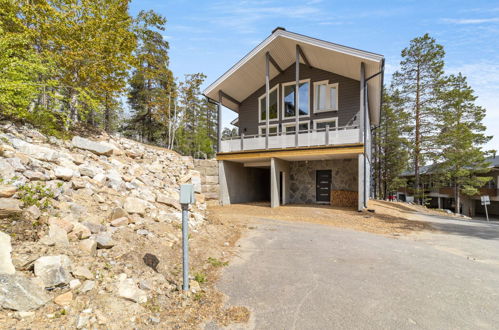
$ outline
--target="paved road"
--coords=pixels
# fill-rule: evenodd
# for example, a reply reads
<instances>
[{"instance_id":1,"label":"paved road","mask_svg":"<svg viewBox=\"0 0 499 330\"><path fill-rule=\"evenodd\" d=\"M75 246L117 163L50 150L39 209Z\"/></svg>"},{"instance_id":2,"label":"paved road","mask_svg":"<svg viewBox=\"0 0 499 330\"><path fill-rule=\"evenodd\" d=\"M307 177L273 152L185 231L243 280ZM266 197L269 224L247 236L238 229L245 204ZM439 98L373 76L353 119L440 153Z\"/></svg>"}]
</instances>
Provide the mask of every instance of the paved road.
<instances>
[{"instance_id":1,"label":"paved road","mask_svg":"<svg viewBox=\"0 0 499 330\"><path fill-rule=\"evenodd\" d=\"M224 272L218 287L229 296L228 304L247 306L252 312L250 323L240 328L271 329L495 329L499 328L499 225L475 224L435 217L427 217L442 233L426 233L412 237L398 239L322 225L268 220L261 220L246 238L241 240L241 254Z\"/></svg>"}]
</instances>

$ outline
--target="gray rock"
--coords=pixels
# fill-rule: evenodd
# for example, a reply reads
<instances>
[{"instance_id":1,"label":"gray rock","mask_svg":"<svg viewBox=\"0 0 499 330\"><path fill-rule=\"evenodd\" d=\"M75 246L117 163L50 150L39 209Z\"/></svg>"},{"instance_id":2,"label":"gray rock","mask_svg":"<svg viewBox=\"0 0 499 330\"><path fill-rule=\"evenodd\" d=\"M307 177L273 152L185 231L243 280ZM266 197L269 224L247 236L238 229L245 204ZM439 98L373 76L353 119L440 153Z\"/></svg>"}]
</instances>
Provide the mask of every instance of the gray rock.
<instances>
[{"instance_id":1,"label":"gray rock","mask_svg":"<svg viewBox=\"0 0 499 330\"><path fill-rule=\"evenodd\" d=\"M118 287L118 295L123 298L130 300L137 303L143 303L147 302L147 296L146 292L138 288L135 281L132 279L123 278L119 280Z\"/></svg>"},{"instance_id":2,"label":"gray rock","mask_svg":"<svg viewBox=\"0 0 499 330\"><path fill-rule=\"evenodd\" d=\"M16 215L18 215L23 212L20 208L20 201L15 199L9 198L0 198L0 218L3 218Z\"/></svg>"},{"instance_id":3,"label":"gray rock","mask_svg":"<svg viewBox=\"0 0 499 330\"><path fill-rule=\"evenodd\" d=\"M125 199L124 207L125 211L129 213L136 213L142 215L144 215L146 210L146 202L138 198L134 197L129 197Z\"/></svg>"},{"instance_id":4,"label":"gray rock","mask_svg":"<svg viewBox=\"0 0 499 330\"><path fill-rule=\"evenodd\" d=\"M15 176L15 170L8 161L2 158L0 158L0 176L6 179Z\"/></svg>"},{"instance_id":5,"label":"gray rock","mask_svg":"<svg viewBox=\"0 0 499 330\"><path fill-rule=\"evenodd\" d=\"M34 266L34 272L37 277L41 280L46 288L50 288L67 284L71 279L70 272L71 266L71 262L69 258L65 255L59 255L57 256L45 256L41 257L35 261Z\"/></svg>"},{"instance_id":6,"label":"gray rock","mask_svg":"<svg viewBox=\"0 0 499 330\"><path fill-rule=\"evenodd\" d=\"M22 173L27 178L32 181L44 181L48 180L48 177L44 174L42 172L36 171L28 170Z\"/></svg>"},{"instance_id":7,"label":"gray rock","mask_svg":"<svg viewBox=\"0 0 499 330\"><path fill-rule=\"evenodd\" d=\"M17 187L16 186L8 185L0 185L0 198L9 198L13 196L17 191Z\"/></svg>"},{"instance_id":8,"label":"gray rock","mask_svg":"<svg viewBox=\"0 0 499 330\"><path fill-rule=\"evenodd\" d=\"M61 247L69 247L69 242L66 230L55 224L50 224L49 229L49 231L48 238L54 242L56 246Z\"/></svg>"},{"instance_id":9,"label":"gray rock","mask_svg":"<svg viewBox=\"0 0 499 330\"><path fill-rule=\"evenodd\" d=\"M97 248L102 249L108 249L112 248L115 244L116 243L112 240L111 235L107 234L99 234L95 236L95 240L97 244Z\"/></svg>"},{"instance_id":10,"label":"gray rock","mask_svg":"<svg viewBox=\"0 0 499 330\"><path fill-rule=\"evenodd\" d=\"M38 145L32 144L16 138L11 139L13 146L22 153L26 154L36 159L46 161L53 161L59 158L60 154L54 150L50 148Z\"/></svg>"},{"instance_id":11,"label":"gray rock","mask_svg":"<svg viewBox=\"0 0 499 330\"><path fill-rule=\"evenodd\" d=\"M124 217L128 217L128 213L126 211L121 208L114 208L111 212L109 216L109 220L111 221L116 219Z\"/></svg>"},{"instance_id":12,"label":"gray rock","mask_svg":"<svg viewBox=\"0 0 499 330\"><path fill-rule=\"evenodd\" d=\"M0 274L15 274L15 268L12 261L11 256L12 248L11 243L11 239L10 235L0 231Z\"/></svg>"},{"instance_id":13,"label":"gray rock","mask_svg":"<svg viewBox=\"0 0 499 330\"><path fill-rule=\"evenodd\" d=\"M72 271L73 276L84 279L88 280L92 280L94 277L94 276L91 271L87 268L82 266L77 266L79 267L75 267Z\"/></svg>"},{"instance_id":14,"label":"gray rock","mask_svg":"<svg viewBox=\"0 0 499 330\"><path fill-rule=\"evenodd\" d=\"M94 239L87 239L80 241L79 245L80 251L81 251L91 256L95 256L96 255L97 243Z\"/></svg>"},{"instance_id":15,"label":"gray rock","mask_svg":"<svg viewBox=\"0 0 499 330\"><path fill-rule=\"evenodd\" d=\"M36 220L41 217L41 212L39 208L35 205L33 205L31 206L25 210L26 212L32 219Z\"/></svg>"},{"instance_id":16,"label":"gray rock","mask_svg":"<svg viewBox=\"0 0 499 330\"><path fill-rule=\"evenodd\" d=\"M63 180L68 181L75 175L74 171L72 169L60 166L58 166L54 169L54 173L56 177Z\"/></svg>"},{"instance_id":17,"label":"gray rock","mask_svg":"<svg viewBox=\"0 0 499 330\"><path fill-rule=\"evenodd\" d=\"M31 280L19 275L0 274L0 307L7 309L21 311L27 311L36 309L47 303L50 299L43 288L37 285Z\"/></svg>"},{"instance_id":18,"label":"gray rock","mask_svg":"<svg viewBox=\"0 0 499 330\"><path fill-rule=\"evenodd\" d=\"M159 203L164 204L168 206L172 207L178 210L181 210L181 206L178 200L176 200L167 196L168 195L161 194L157 194L157 196L156 201Z\"/></svg>"},{"instance_id":19,"label":"gray rock","mask_svg":"<svg viewBox=\"0 0 499 330\"><path fill-rule=\"evenodd\" d=\"M104 142L100 142L92 141L88 139L77 136L75 136L72 140L72 145L77 148L90 151L98 155L104 155L108 156L112 154L113 152L113 147L109 144Z\"/></svg>"},{"instance_id":20,"label":"gray rock","mask_svg":"<svg viewBox=\"0 0 499 330\"><path fill-rule=\"evenodd\" d=\"M89 280L85 280L79 291L83 293L90 291L95 287L95 281Z\"/></svg>"},{"instance_id":21,"label":"gray rock","mask_svg":"<svg viewBox=\"0 0 499 330\"><path fill-rule=\"evenodd\" d=\"M7 161L14 169L17 172L22 172L26 170L26 168L19 158L15 157L13 158L8 158Z\"/></svg>"}]
</instances>

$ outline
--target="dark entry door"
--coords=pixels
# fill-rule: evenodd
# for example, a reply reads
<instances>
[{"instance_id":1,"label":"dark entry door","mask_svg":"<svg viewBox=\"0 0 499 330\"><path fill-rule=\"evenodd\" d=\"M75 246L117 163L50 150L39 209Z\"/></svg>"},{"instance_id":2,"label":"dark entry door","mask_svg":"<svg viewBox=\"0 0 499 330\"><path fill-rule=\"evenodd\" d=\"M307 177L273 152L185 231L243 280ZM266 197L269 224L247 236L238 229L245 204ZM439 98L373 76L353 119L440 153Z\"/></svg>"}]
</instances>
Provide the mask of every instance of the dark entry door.
<instances>
[{"instance_id":1,"label":"dark entry door","mask_svg":"<svg viewBox=\"0 0 499 330\"><path fill-rule=\"evenodd\" d=\"M331 186L331 170L317 170L316 173L316 198L317 202L330 202Z\"/></svg>"}]
</instances>

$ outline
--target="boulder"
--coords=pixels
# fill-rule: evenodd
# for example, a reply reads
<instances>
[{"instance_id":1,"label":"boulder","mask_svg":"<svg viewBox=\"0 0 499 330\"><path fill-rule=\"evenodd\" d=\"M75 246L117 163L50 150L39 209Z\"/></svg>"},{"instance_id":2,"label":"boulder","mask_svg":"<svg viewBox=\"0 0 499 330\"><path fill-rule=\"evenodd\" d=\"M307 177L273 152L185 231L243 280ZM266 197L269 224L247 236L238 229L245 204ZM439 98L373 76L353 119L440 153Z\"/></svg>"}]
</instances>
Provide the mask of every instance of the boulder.
<instances>
[{"instance_id":1,"label":"boulder","mask_svg":"<svg viewBox=\"0 0 499 330\"><path fill-rule=\"evenodd\" d=\"M50 148L38 145L32 144L16 138L12 138L11 141L13 146L20 152L28 155L33 158L44 161L54 161L60 157L59 153L54 150Z\"/></svg>"},{"instance_id":2,"label":"boulder","mask_svg":"<svg viewBox=\"0 0 499 330\"><path fill-rule=\"evenodd\" d=\"M119 218L128 217L128 213L124 210L121 208L114 208L111 212L109 216L109 220L111 221Z\"/></svg>"},{"instance_id":3,"label":"boulder","mask_svg":"<svg viewBox=\"0 0 499 330\"><path fill-rule=\"evenodd\" d=\"M23 172L23 175L31 181L45 181L49 178L46 175L39 171L36 171L28 170Z\"/></svg>"},{"instance_id":4,"label":"boulder","mask_svg":"<svg viewBox=\"0 0 499 330\"><path fill-rule=\"evenodd\" d=\"M16 186L8 185L0 185L0 198L9 198L13 196L17 191L17 187Z\"/></svg>"},{"instance_id":5,"label":"boulder","mask_svg":"<svg viewBox=\"0 0 499 330\"><path fill-rule=\"evenodd\" d=\"M49 227L49 231L48 236L51 241L58 247L69 247L69 242L66 230L62 228L55 224L51 224Z\"/></svg>"},{"instance_id":6,"label":"boulder","mask_svg":"<svg viewBox=\"0 0 499 330\"><path fill-rule=\"evenodd\" d=\"M120 217L122 218L115 219L111 221L111 226L116 227L120 227L128 225L128 223L129 219L126 217Z\"/></svg>"},{"instance_id":7,"label":"boulder","mask_svg":"<svg viewBox=\"0 0 499 330\"><path fill-rule=\"evenodd\" d=\"M73 298L73 293L70 291L67 292L62 294L54 298L54 303L61 306L66 306L70 304L72 302Z\"/></svg>"},{"instance_id":8,"label":"boulder","mask_svg":"<svg viewBox=\"0 0 499 330\"><path fill-rule=\"evenodd\" d=\"M79 245L80 251L91 256L95 256L96 255L97 243L94 239L86 239L81 241L80 241Z\"/></svg>"},{"instance_id":9,"label":"boulder","mask_svg":"<svg viewBox=\"0 0 499 330\"><path fill-rule=\"evenodd\" d=\"M49 220L49 225L55 225L65 230L67 232L65 233L70 233L74 228L75 226L76 225L71 222L65 219L53 217L50 217Z\"/></svg>"},{"instance_id":10,"label":"boulder","mask_svg":"<svg viewBox=\"0 0 499 330\"><path fill-rule=\"evenodd\" d=\"M125 211L129 213L136 213L142 215L144 215L146 210L146 203L144 200L134 197L129 197L125 199L124 207Z\"/></svg>"},{"instance_id":11,"label":"boulder","mask_svg":"<svg viewBox=\"0 0 499 330\"><path fill-rule=\"evenodd\" d=\"M18 215L22 213L22 211L20 208L20 201L15 199L9 198L0 198L0 218L4 218L6 217Z\"/></svg>"},{"instance_id":12,"label":"boulder","mask_svg":"<svg viewBox=\"0 0 499 330\"><path fill-rule=\"evenodd\" d=\"M156 202L172 207L178 210L181 210L181 206L179 202L179 201L169 197L166 195L158 193L156 198Z\"/></svg>"},{"instance_id":13,"label":"boulder","mask_svg":"<svg viewBox=\"0 0 499 330\"><path fill-rule=\"evenodd\" d=\"M8 161L2 158L0 158L0 177L6 178L10 178L14 176L15 176L15 170Z\"/></svg>"},{"instance_id":14,"label":"boulder","mask_svg":"<svg viewBox=\"0 0 499 330\"><path fill-rule=\"evenodd\" d=\"M41 211L40 210L36 205L33 205L31 206L25 210L26 214L28 214L31 219L35 220L39 219L41 215Z\"/></svg>"},{"instance_id":15,"label":"boulder","mask_svg":"<svg viewBox=\"0 0 499 330\"><path fill-rule=\"evenodd\" d=\"M77 266L79 267L75 267L72 271L73 276L77 278L88 280L90 280L94 279L94 276L91 271L87 268L82 266Z\"/></svg>"},{"instance_id":16,"label":"boulder","mask_svg":"<svg viewBox=\"0 0 499 330\"><path fill-rule=\"evenodd\" d=\"M25 311L34 310L46 304L51 298L46 294L44 289L28 278L18 275L0 274L0 305L2 308L19 311Z\"/></svg>"},{"instance_id":17,"label":"boulder","mask_svg":"<svg viewBox=\"0 0 499 330\"><path fill-rule=\"evenodd\" d=\"M0 232L0 274L15 274L15 268L12 261L11 256L12 249L11 242L11 236L3 232Z\"/></svg>"},{"instance_id":18,"label":"boulder","mask_svg":"<svg viewBox=\"0 0 499 330\"><path fill-rule=\"evenodd\" d=\"M86 226L80 223L74 223L74 227L72 231L72 232L77 238L81 240L89 238L91 235L92 234L90 229Z\"/></svg>"},{"instance_id":19,"label":"boulder","mask_svg":"<svg viewBox=\"0 0 499 330\"><path fill-rule=\"evenodd\" d=\"M34 266L34 271L35 275L40 279L46 288L50 288L59 286L67 284L71 279L70 272L71 266L71 262L68 256L64 255L59 255L55 256L45 256L41 257L35 261Z\"/></svg>"},{"instance_id":20,"label":"boulder","mask_svg":"<svg viewBox=\"0 0 499 330\"><path fill-rule=\"evenodd\" d=\"M118 283L118 295L123 298L130 300L137 303L143 303L147 302L147 296L146 292L138 288L136 283L133 279L129 279L121 277Z\"/></svg>"},{"instance_id":21,"label":"boulder","mask_svg":"<svg viewBox=\"0 0 499 330\"><path fill-rule=\"evenodd\" d=\"M99 234L95 236L95 240L97 244L97 248L102 249L108 249L112 248L115 244L116 243L112 240L111 235L107 234Z\"/></svg>"},{"instance_id":22,"label":"boulder","mask_svg":"<svg viewBox=\"0 0 499 330\"><path fill-rule=\"evenodd\" d=\"M72 169L60 166L57 166L54 170L54 175L58 178L67 181L71 180L71 179L75 174Z\"/></svg>"},{"instance_id":23,"label":"boulder","mask_svg":"<svg viewBox=\"0 0 499 330\"><path fill-rule=\"evenodd\" d=\"M98 155L102 155L109 156L113 153L113 146L107 143L103 142L98 142L77 136L75 136L72 140L72 142L71 142L73 146L79 149L87 150L94 153Z\"/></svg>"}]
</instances>

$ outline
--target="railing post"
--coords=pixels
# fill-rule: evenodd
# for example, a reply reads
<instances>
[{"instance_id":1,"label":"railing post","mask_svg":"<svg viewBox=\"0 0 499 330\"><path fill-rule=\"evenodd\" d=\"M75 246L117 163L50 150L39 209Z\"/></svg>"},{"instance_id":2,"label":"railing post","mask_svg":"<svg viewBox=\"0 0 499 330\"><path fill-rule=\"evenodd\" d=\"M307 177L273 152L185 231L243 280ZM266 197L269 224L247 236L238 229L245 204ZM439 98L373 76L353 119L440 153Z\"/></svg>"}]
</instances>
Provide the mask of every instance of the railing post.
<instances>
[{"instance_id":1,"label":"railing post","mask_svg":"<svg viewBox=\"0 0 499 330\"><path fill-rule=\"evenodd\" d=\"M329 145L329 129L330 129L328 124L327 123L326 128L325 134L326 132L325 140L325 144L328 145Z\"/></svg>"},{"instance_id":2,"label":"railing post","mask_svg":"<svg viewBox=\"0 0 499 330\"><path fill-rule=\"evenodd\" d=\"M244 133L241 133L240 141L241 145L241 151L244 150Z\"/></svg>"}]
</instances>

